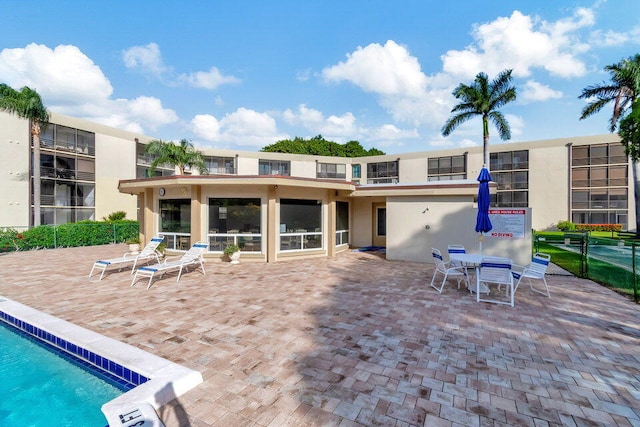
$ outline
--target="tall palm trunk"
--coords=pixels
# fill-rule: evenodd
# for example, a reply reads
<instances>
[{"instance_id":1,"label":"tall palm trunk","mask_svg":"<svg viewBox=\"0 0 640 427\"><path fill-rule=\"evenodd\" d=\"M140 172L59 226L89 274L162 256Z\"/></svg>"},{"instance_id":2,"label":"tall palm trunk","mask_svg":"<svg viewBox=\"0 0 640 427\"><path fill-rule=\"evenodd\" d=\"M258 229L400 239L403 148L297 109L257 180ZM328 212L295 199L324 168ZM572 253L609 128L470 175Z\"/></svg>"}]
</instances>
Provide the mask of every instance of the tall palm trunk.
<instances>
[{"instance_id":1,"label":"tall palm trunk","mask_svg":"<svg viewBox=\"0 0 640 427\"><path fill-rule=\"evenodd\" d=\"M37 226L41 225L41 190L40 149L40 127L38 121L32 121L32 127L31 131L33 138L33 201L34 205L33 212L33 226Z\"/></svg>"},{"instance_id":2,"label":"tall palm trunk","mask_svg":"<svg viewBox=\"0 0 640 427\"><path fill-rule=\"evenodd\" d=\"M489 171L490 167L489 146L489 130L488 115L484 114L482 118L483 122L483 161L484 165Z\"/></svg>"}]
</instances>

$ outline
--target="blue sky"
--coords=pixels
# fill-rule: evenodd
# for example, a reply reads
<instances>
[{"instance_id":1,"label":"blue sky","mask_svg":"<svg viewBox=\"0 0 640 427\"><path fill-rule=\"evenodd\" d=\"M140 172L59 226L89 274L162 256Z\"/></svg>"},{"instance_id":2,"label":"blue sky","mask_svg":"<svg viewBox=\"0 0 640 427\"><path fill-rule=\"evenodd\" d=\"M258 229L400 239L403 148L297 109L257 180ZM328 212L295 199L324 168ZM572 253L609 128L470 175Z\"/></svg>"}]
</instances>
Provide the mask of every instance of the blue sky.
<instances>
[{"instance_id":1,"label":"blue sky","mask_svg":"<svg viewBox=\"0 0 640 427\"><path fill-rule=\"evenodd\" d=\"M4 0L0 40L0 81L17 88L27 85L38 90L50 110L167 140L189 139L198 146L255 150L281 139L319 135L341 143L351 140L392 153L420 151L482 144L480 119L470 121L445 139L439 132L456 102L450 92L460 83L470 84L477 72L484 71L492 78L503 69L512 68L519 100L502 108L512 127L512 142L607 133L608 111L579 122L584 101L576 99L584 87L609 79L602 67L640 52L640 4L637 0L581 1L530 1L463 0L450 2L353 0L261 1L67 1ZM496 129L490 128L492 145L500 143Z\"/></svg>"}]
</instances>

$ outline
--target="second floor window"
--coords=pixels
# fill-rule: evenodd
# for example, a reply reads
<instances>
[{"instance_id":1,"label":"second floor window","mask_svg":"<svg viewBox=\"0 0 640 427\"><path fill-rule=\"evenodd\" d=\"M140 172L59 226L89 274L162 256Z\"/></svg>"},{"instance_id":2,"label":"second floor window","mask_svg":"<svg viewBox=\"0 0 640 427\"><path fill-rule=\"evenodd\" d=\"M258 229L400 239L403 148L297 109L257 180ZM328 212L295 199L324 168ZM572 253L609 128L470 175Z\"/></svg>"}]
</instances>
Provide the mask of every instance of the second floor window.
<instances>
[{"instance_id":1,"label":"second floor window","mask_svg":"<svg viewBox=\"0 0 640 427\"><path fill-rule=\"evenodd\" d=\"M319 163L317 164L317 178L327 178L346 179L346 164Z\"/></svg>"},{"instance_id":2,"label":"second floor window","mask_svg":"<svg viewBox=\"0 0 640 427\"><path fill-rule=\"evenodd\" d=\"M210 174L235 174L235 159L236 158L232 157L205 156L205 163Z\"/></svg>"},{"instance_id":3,"label":"second floor window","mask_svg":"<svg viewBox=\"0 0 640 427\"><path fill-rule=\"evenodd\" d=\"M382 183L397 183L399 174L398 169L398 161L391 161L387 162L367 163L367 183L371 184Z\"/></svg>"},{"instance_id":4,"label":"second floor window","mask_svg":"<svg viewBox=\"0 0 640 427\"><path fill-rule=\"evenodd\" d=\"M259 160L259 175L273 175L290 176L290 161L268 160Z\"/></svg>"}]
</instances>

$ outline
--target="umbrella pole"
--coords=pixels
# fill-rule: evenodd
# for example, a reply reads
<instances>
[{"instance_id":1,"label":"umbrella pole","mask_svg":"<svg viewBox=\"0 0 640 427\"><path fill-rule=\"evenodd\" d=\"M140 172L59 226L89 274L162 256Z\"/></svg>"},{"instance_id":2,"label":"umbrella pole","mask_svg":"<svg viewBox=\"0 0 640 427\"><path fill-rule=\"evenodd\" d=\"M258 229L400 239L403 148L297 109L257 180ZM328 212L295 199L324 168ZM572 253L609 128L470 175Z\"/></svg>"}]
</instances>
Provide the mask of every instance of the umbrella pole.
<instances>
[{"instance_id":1,"label":"umbrella pole","mask_svg":"<svg viewBox=\"0 0 640 427\"><path fill-rule=\"evenodd\" d=\"M483 237L482 233L480 233L478 234L479 248L479 253L482 254L482 245Z\"/></svg>"}]
</instances>

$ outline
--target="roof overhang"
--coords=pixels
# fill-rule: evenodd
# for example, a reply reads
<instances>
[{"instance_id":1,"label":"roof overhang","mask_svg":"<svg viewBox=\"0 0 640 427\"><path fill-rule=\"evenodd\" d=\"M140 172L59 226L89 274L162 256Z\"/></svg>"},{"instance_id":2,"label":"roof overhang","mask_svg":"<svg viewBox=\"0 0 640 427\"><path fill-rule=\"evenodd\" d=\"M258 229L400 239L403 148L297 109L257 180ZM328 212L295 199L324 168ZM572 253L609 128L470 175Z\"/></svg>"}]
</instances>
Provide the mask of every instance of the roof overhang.
<instances>
[{"instance_id":1,"label":"roof overhang","mask_svg":"<svg viewBox=\"0 0 640 427\"><path fill-rule=\"evenodd\" d=\"M401 196L440 196L445 195L449 196L458 195L464 195L475 196L478 192L478 182L471 180L459 180L455 181L440 181L410 184L375 184L358 186L351 196L356 197L369 197L382 196L386 197ZM495 193L497 187L496 183L491 182L489 185L491 193Z\"/></svg>"},{"instance_id":2,"label":"roof overhang","mask_svg":"<svg viewBox=\"0 0 640 427\"><path fill-rule=\"evenodd\" d=\"M354 190L356 186L351 182L339 180L292 177L287 176L267 175L248 175L244 176L234 175L180 175L176 176L169 176L145 178L126 180L120 180L118 188L121 193L134 194L138 194L143 192L147 189L153 189L164 187L192 185L207 186L214 186L218 185L231 186L266 186L295 187L346 191L350 192Z\"/></svg>"}]
</instances>

